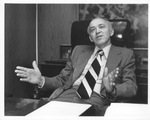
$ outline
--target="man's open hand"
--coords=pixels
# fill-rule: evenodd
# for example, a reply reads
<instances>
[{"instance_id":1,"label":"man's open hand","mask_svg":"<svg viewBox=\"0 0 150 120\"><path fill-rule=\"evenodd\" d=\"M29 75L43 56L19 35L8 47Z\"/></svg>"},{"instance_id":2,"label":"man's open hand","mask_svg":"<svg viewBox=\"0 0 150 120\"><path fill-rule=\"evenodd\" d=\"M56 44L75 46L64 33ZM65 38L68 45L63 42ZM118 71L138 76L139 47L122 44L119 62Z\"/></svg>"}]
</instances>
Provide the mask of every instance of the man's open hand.
<instances>
[{"instance_id":1,"label":"man's open hand","mask_svg":"<svg viewBox=\"0 0 150 120\"><path fill-rule=\"evenodd\" d=\"M110 73L108 75L108 69L107 66L104 70L103 83L108 93L112 93L114 89L115 83L115 78L118 77L119 72L119 68L117 68Z\"/></svg>"},{"instance_id":2,"label":"man's open hand","mask_svg":"<svg viewBox=\"0 0 150 120\"><path fill-rule=\"evenodd\" d=\"M41 85L42 83L42 78L41 73L38 67L37 66L36 62L34 60L32 64L33 68L32 70L32 68L28 68L20 66L17 66L15 72L17 76L21 77L20 80L21 81L29 82L29 83Z\"/></svg>"}]
</instances>

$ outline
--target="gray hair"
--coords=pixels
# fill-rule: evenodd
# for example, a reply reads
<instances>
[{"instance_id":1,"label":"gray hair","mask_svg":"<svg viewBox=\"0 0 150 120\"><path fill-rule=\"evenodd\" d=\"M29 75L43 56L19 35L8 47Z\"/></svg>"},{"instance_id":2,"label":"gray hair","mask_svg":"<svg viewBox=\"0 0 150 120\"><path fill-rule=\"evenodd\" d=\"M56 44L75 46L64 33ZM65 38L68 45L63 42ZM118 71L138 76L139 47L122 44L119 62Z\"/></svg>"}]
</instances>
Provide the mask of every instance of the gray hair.
<instances>
[{"instance_id":1,"label":"gray hair","mask_svg":"<svg viewBox=\"0 0 150 120\"><path fill-rule=\"evenodd\" d=\"M114 30L113 29L111 22L106 19L107 18L101 17L97 17L93 19L92 19L87 28L87 33L90 34L90 23L95 19L102 19L106 21L108 23L110 30Z\"/></svg>"}]
</instances>

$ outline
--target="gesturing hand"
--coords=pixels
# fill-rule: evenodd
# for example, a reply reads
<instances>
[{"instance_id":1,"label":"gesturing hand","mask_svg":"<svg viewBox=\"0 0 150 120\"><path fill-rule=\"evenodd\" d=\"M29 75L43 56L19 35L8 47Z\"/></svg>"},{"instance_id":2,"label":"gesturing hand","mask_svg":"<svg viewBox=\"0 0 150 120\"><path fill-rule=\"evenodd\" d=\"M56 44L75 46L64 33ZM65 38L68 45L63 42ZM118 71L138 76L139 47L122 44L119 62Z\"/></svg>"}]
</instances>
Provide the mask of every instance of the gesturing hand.
<instances>
[{"instance_id":1,"label":"gesturing hand","mask_svg":"<svg viewBox=\"0 0 150 120\"><path fill-rule=\"evenodd\" d=\"M108 75L108 70L107 66L104 70L104 72L103 83L108 93L109 91L109 93L113 92L115 84L114 82L116 77L117 77L119 72L119 68L117 68L110 73Z\"/></svg>"},{"instance_id":2,"label":"gesturing hand","mask_svg":"<svg viewBox=\"0 0 150 120\"><path fill-rule=\"evenodd\" d=\"M21 81L29 82L29 83L41 85L42 79L41 81L42 78L41 73L38 67L37 66L35 61L32 62L33 69L19 66L17 66L15 72L17 75L17 76L21 77L20 80Z\"/></svg>"}]
</instances>

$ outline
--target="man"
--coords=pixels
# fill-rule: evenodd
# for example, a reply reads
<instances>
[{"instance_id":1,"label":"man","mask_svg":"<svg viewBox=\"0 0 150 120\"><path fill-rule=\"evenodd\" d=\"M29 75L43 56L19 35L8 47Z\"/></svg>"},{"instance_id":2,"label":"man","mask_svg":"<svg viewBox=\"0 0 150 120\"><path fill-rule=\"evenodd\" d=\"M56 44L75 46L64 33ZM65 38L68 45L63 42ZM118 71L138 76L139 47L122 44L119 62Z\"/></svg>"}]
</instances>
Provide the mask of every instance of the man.
<instances>
[{"instance_id":1,"label":"man","mask_svg":"<svg viewBox=\"0 0 150 120\"><path fill-rule=\"evenodd\" d=\"M17 66L16 72L18 76L23 77L19 80L28 82L33 84L37 84L41 90L46 90L51 89L55 90L48 100L53 100L73 102L82 103L88 103L94 105L108 105L111 101L115 101L119 99L125 99L136 95L137 88L135 76L135 64L134 66L135 60L133 51L126 48L117 47L112 45L110 37L115 33L109 21L103 18L94 18L90 23L87 29L89 36L91 42L94 42L95 46L82 45L76 46L73 51L71 56L66 64L66 67L62 70L58 76L52 77L50 78L42 76L34 60L33 63L33 69L25 68L26 67ZM97 66L100 72L94 72L98 69L94 67ZM97 62L94 62L97 58ZM94 83L91 82L93 79ZM90 75L90 80L88 79ZM97 63L97 65L93 64Z\"/></svg>"}]
</instances>

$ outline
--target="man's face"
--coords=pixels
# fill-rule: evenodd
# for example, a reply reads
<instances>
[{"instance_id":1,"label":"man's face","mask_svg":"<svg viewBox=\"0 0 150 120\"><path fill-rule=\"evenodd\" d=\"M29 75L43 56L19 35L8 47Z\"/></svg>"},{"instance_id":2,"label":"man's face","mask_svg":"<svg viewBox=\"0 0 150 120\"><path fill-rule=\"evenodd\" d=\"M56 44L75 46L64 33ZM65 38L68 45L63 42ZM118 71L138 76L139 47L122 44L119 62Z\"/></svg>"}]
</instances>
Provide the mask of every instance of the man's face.
<instances>
[{"instance_id":1,"label":"man's face","mask_svg":"<svg viewBox=\"0 0 150 120\"><path fill-rule=\"evenodd\" d=\"M95 45L101 48L103 48L108 45L110 44L110 37L113 33L113 31L110 27L109 23L103 19L99 18L95 18L97 19L92 20L89 26L89 37L91 41L95 43Z\"/></svg>"}]
</instances>

